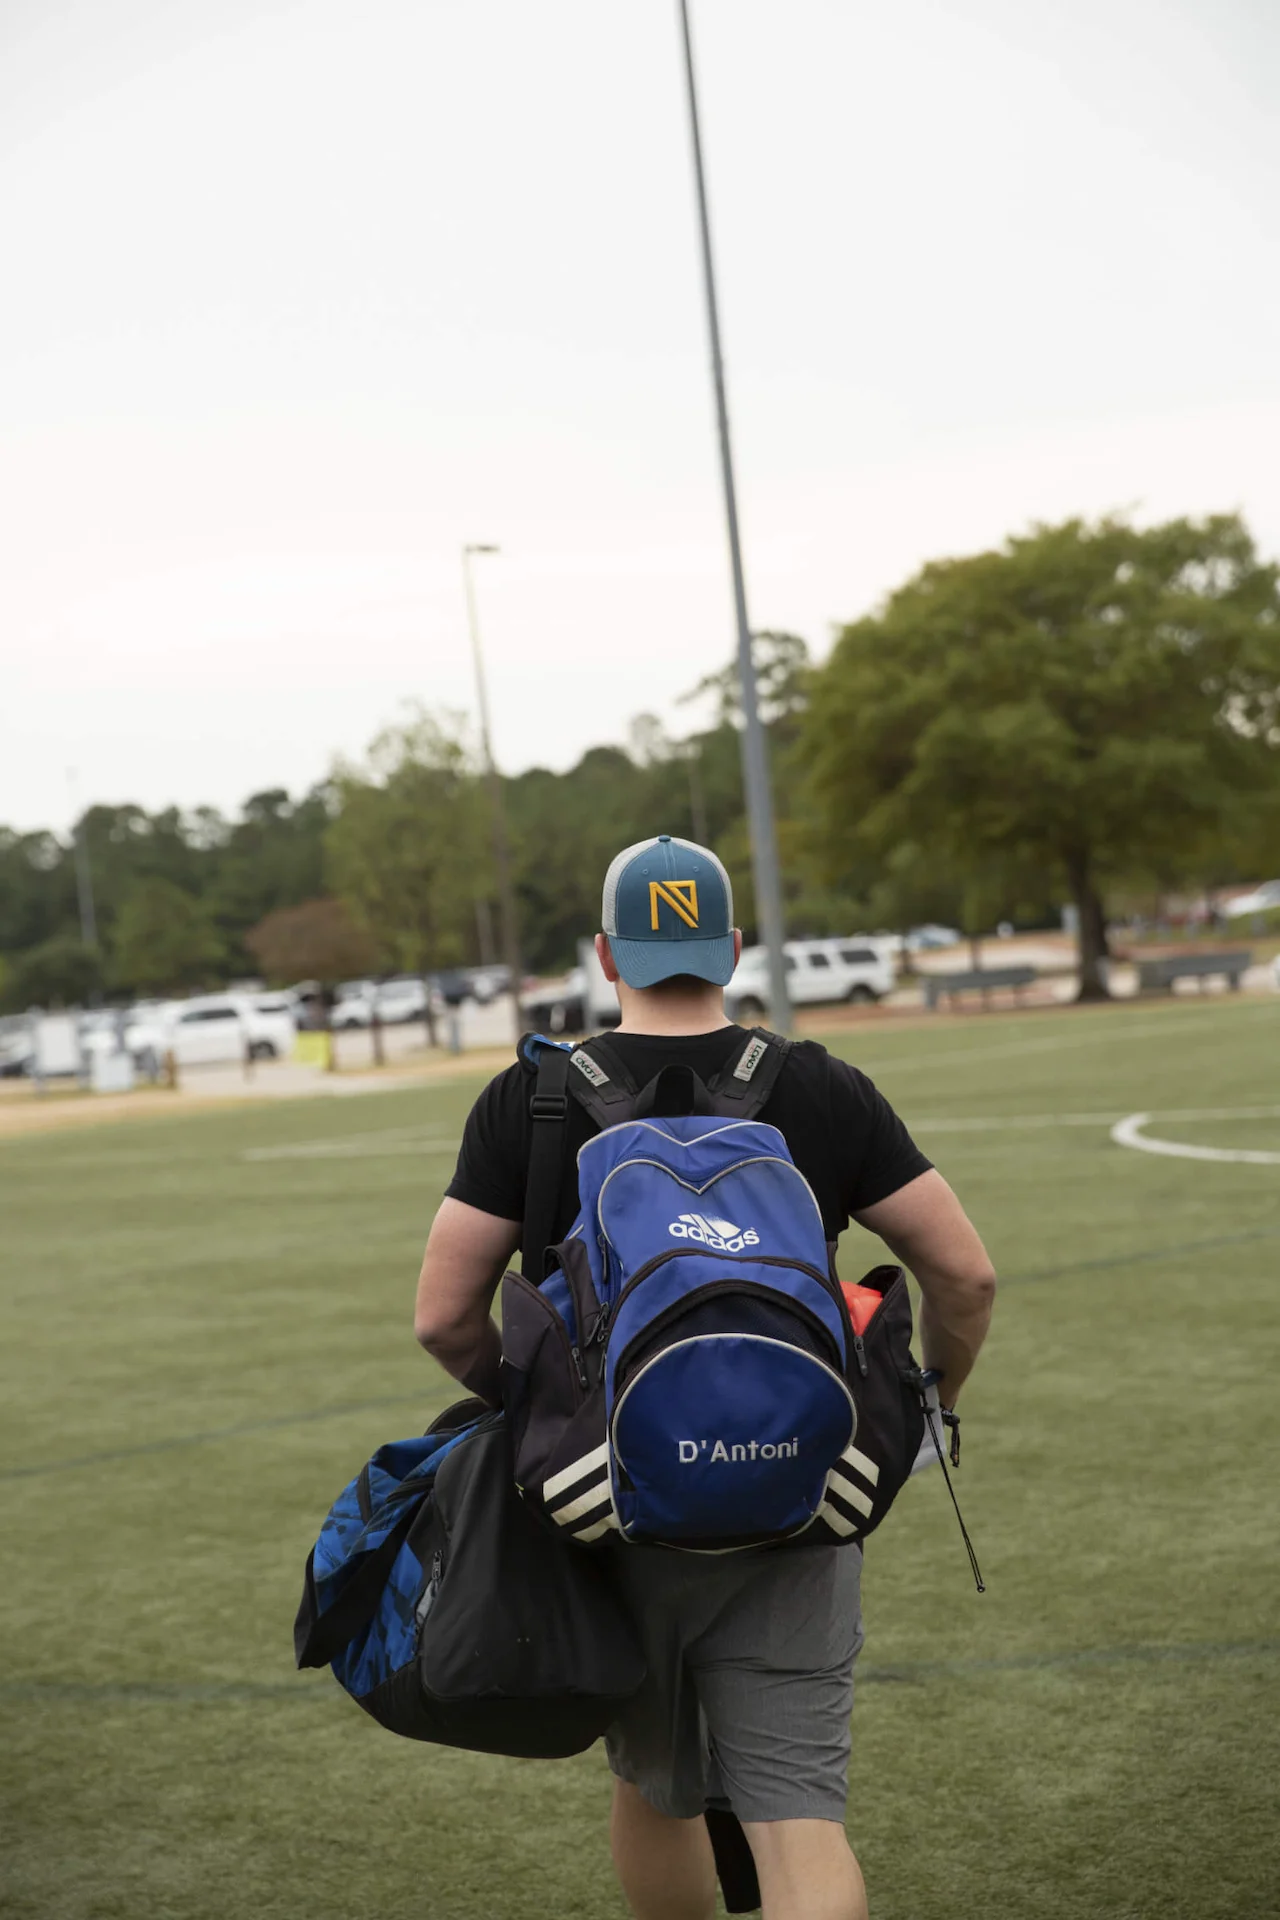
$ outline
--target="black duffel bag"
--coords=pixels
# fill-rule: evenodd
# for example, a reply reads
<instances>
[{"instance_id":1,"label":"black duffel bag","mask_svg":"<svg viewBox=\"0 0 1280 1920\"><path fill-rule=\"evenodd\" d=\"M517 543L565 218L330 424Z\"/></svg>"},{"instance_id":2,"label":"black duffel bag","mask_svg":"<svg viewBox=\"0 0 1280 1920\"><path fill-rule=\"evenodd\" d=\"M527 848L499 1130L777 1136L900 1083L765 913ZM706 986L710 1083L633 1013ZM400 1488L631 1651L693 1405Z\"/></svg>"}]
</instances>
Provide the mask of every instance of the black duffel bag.
<instances>
[{"instance_id":1,"label":"black duffel bag","mask_svg":"<svg viewBox=\"0 0 1280 1920\"><path fill-rule=\"evenodd\" d=\"M384 1727L402 1736L460 1748L526 1757L564 1757L589 1747L644 1681L645 1662L605 1561L565 1542L525 1506L514 1483L504 1418L470 1402L442 1416L428 1435L381 1448L334 1505L308 1562L305 1591L294 1629L298 1666L331 1665L338 1682Z\"/></svg>"}]
</instances>

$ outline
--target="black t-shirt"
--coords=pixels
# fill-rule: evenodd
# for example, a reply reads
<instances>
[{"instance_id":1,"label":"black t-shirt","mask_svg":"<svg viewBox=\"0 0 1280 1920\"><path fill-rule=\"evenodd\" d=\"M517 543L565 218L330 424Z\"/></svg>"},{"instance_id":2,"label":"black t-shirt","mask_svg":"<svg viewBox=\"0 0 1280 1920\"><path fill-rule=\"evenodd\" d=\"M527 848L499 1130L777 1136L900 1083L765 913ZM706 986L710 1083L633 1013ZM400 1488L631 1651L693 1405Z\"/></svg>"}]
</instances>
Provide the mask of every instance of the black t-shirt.
<instances>
[{"instance_id":1,"label":"black t-shirt","mask_svg":"<svg viewBox=\"0 0 1280 1920\"><path fill-rule=\"evenodd\" d=\"M887 1101L868 1077L815 1042L796 1042L758 1118L778 1128L817 1199L828 1239L834 1241L848 1224L850 1215L883 1199L932 1167ZM469 1115L449 1196L497 1217L522 1220L533 1125L528 1108L534 1080L523 1066L515 1063L486 1086ZM668 1063L686 1064L707 1083L743 1045L743 1029L731 1025L691 1038L612 1033L608 1039L642 1088ZM597 1129L583 1108L572 1098L569 1103L564 1175L552 1243L565 1237L578 1211L576 1154Z\"/></svg>"}]
</instances>

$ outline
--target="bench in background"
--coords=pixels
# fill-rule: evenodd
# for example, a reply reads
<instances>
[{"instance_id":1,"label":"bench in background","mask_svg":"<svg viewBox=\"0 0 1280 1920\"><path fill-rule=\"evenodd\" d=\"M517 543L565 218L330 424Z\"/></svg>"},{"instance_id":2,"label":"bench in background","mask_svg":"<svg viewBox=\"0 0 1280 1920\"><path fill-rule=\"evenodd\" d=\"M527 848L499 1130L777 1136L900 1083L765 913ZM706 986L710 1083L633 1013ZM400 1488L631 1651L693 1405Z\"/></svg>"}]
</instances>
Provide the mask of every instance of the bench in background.
<instances>
[{"instance_id":1,"label":"bench in background","mask_svg":"<svg viewBox=\"0 0 1280 1920\"><path fill-rule=\"evenodd\" d=\"M1011 988L1019 990L1036 981L1037 971L1032 965L1021 965L1008 967L929 975L924 980L925 1005L930 1010L935 1010L941 999L970 991L981 991L985 999L992 988Z\"/></svg>"},{"instance_id":2,"label":"bench in background","mask_svg":"<svg viewBox=\"0 0 1280 1920\"><path fill-rule=\"evenodd\" d=\"M1251 951L1232 952L1175 955L1138 961L1138 983L1140 992L1173 991L1175 981L1181 978L1197 978L1203 991L1207 978L1224 975L1232 990L1239 990L1243 975L1252 962Z\"/></svg>"}]
</instances>

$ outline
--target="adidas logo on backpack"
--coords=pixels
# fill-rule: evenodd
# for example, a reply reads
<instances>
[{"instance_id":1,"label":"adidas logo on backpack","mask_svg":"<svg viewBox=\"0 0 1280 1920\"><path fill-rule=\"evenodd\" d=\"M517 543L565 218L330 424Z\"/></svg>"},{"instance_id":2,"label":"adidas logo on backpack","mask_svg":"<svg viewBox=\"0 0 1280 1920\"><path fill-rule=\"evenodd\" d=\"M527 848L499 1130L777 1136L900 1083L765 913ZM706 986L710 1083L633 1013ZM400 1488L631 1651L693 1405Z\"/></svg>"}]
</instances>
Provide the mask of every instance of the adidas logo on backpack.
<instances>
[{"instance_id":1,"label":"adidas logo on backpack","mask_svg":"<svg viewBox=\"0 0 1280 1920\"><path fill-rule=\"evenodd\" d=\"M832 1271L819 1207L778 1130L756 1119L786 1055L788 1043L757 1033L708 1088L684 1068L668 1068L642 1093L606 1041L595 1040L546 1064L552 1043L543 1042L533 1117L555 1119L552 1070L603 1128L578 1153L580 1214L544 1279L538 1256L503 1284L504 1393L520 1486L569 1536L590 1545L617 1531L625 1538L711 1552L787 1540L843 1542L863 1537L883 1518L919 1447L923 1424L909 1348L910 1306L902 1269L880 1269L882 1308L859 1337ZM666 1116L680 1098L692 1111Z\"/></svg>"},{"instance_id":2,"label":"adidas logo on backpack","mask_svg":"<svg viewBox=\"0 0 1280 1920\"><path fill-rule=\"evenodd\" d=\"M721 1252L738 1253L748 1246L759 1245L760 1235L752 1229L740 1229L730 1221L711 1218L695 1213L684 1213L669 1225L668 1232L674 1238L692 1240Z\"/></svg>"}]
</instances>

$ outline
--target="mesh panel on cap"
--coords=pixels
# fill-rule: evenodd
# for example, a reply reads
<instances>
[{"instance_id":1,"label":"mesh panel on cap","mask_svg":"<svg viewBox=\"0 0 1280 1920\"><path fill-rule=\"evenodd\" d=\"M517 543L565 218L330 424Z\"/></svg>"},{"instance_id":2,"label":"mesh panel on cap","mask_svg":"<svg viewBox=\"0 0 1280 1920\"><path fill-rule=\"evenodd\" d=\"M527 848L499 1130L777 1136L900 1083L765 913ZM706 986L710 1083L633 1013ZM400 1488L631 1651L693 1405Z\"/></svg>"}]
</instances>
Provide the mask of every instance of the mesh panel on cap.
<instances>
[{"instance_id":1,"label":"mesh panel on cap","mask_svg":"<svg viewBox=\"0 0 1280 1920\"><path fill-rule=\"evenodd\" d=\"M657 843L653 838L630 845L614 857L607 871L603 890L601 927L606 934L616 933L616 903L617 889L623 872L633 857Z\"/></svg>"}]
</instances>

